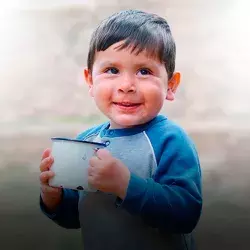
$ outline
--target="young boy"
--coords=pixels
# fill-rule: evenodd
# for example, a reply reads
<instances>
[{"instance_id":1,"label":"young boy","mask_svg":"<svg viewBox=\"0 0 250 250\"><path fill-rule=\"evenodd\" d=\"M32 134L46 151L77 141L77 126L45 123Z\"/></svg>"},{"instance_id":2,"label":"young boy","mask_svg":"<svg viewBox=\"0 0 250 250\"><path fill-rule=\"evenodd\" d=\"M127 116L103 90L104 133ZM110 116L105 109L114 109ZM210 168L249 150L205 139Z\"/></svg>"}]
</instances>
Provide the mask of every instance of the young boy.
<instances>
[{"instance_id":1,"label":"young boy","mask_svg":"<svg viewBox=\"0 0 250 250\"><path fill-rule=\"evenodd\" d=\"M165 99L172 101L180 80L180 73L175 72L175 43L172 37L169 25L164 19L156 15L134 10L118 12L102 22L93 34L88 55L88 66L84 72L89 91L99 109L108 117L109 121L89 129L78 136L80 140L97 141L107 143L107 149L100 149L90 161L89 174L89 183L99 191L94 193L48 187L48 180L54 175L50 169L53 159L49 148L43 154L40 167L41 173L40 177L41 185L40 205L43 213L56 223L65 228L81 228L85 250L97 250L101 249L116 250L142 250L193 249L192 232L199 220L202 208L201 175L199 160L195 147L191 140L181 128L166 117L159 114Z\"/></svg>"}]
</instances>

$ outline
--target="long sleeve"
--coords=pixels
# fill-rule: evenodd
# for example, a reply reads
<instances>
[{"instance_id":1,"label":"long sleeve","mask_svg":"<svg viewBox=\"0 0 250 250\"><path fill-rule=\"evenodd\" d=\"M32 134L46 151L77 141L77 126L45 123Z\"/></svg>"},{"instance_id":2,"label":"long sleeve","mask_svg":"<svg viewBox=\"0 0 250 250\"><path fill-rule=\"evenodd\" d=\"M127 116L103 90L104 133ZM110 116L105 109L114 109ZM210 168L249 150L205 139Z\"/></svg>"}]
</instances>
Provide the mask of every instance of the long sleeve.
<instances>
[{"instance_id":1,"label":"long sleeve","mask_svg":"<svg viewBox=\"0 0 250 250\"><path fill-rule=\"evenodd\" d=\"M191 141L183 131L172 127L163 129L159 128L149 135L152 145L155 151L158 165L157 169L152 178L143 179L132 173L129 183L126 196L123 201L119 200L119 205L126 209L129 213L141 216L151 226L172 233L190 233L195 227L199 220L202 207L201 182L201 174L199 160L194 146Z\"/></svg>"},{"instance_id":2,"label":"long sleeve","mask_svg":"<svg viewBox=\"0 0 250 250\"><path fill-rule=\"evenodd\" d=\"M63 194L61 203L58 206L56 210L52 213L46 208L42 200L41 195L40 196L40 207L42 212L49 218L57 224L62 227L69 229L76 229L80 228L80 225L78 213L78 205L79 195L77 191L67 189L63 189Z\"/></svg>"}]
</instances>

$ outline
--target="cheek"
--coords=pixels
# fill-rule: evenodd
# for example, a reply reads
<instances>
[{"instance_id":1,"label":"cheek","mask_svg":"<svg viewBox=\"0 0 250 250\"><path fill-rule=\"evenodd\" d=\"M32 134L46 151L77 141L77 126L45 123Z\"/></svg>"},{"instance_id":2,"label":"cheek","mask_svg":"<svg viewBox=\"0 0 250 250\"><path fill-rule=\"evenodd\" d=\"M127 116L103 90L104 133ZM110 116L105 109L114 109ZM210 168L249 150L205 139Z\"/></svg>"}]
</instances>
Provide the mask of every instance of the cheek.
<instances>
[{"instance_id":1,"label":"cheek","mask_svg":"<svg viewBox=\"0 0 250 250\"><path fill-rule=\"evenodd\" d=\"M165 90L161 85L157 84L153 84L155 85L148 85L148 87L146 88L144 88L144 96L146 100L147 98L148 105L152 106L157 105L161 105L164 101L166 95Z\"/></svg>"},{"instance_id":2,"label":"cheek","mask_svg":"<svg viewBox=\"0 0 250 250\"><path fill-rule=\"evenodd\" d=\"M111 99L112 93L112 86L105 81L97 80L99 81L94 82L93 92L95 100L98 102L102 102Z\"/></svg>"}]
</instances>

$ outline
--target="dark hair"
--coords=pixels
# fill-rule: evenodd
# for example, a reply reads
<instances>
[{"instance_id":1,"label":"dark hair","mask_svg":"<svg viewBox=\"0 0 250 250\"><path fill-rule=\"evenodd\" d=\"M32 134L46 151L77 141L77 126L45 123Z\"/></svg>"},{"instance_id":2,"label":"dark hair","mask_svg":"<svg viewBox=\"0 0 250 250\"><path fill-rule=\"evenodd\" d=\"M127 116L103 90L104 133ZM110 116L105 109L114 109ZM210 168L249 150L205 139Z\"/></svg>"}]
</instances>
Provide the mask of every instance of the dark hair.
<instances>
[{"instance_id":1,"label":"dark hair","mask_svg":"<svg viewBox=\"0 0 250 250\"><path fill-rule=\"evenodd\" d=\"M88 67L91 71L94 63L95 53L101 51L105 50L114 44L121 41L125 41L119 49L123 49L129 47L137 54L144 50L151 56L160 60L160 62L165 64L165 67L169 77L171 78L175 69L176 48L174 39L173 39L169 25L165 19L156 15L137 10L126 10L114 14L101 22L97 28L92 34L88 56Z\"/></svg>"}]
</instances>

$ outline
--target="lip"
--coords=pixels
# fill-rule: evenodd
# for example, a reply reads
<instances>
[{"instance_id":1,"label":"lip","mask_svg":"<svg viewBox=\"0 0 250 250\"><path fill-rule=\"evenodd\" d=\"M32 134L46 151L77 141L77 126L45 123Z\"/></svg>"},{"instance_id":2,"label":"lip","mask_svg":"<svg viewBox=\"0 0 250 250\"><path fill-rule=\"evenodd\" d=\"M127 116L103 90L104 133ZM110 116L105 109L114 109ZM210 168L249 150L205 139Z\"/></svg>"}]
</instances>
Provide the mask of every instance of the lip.
<instances>
[{"instance_id":1,"label":"lip","mask_svg":"<svg viewBox=\"0 0 250 250\"><path fill-rule=\"evenodd\" d=\"M138 109L142 104L142 103L125 102L124 102L113 102L114 105L119 109L125 111L134 111Z\"/></svg>"},{"instance_id":2,"label":"lip","mask_svg":"<svg viewBox=\"0 0 250 250\"><path fill-rule=\"evenodd\" d=\"M142 104L140 103L132 102L128 102L124 101L126 102L122 101L124 102L112 102L116 105L125 106L129 106L127 107L132 106L137 106Z\"/></svg>"}]
</instances>

